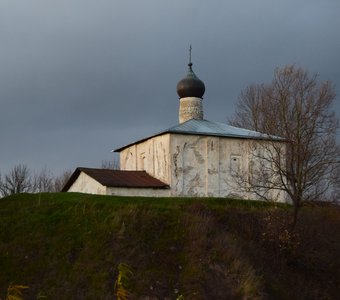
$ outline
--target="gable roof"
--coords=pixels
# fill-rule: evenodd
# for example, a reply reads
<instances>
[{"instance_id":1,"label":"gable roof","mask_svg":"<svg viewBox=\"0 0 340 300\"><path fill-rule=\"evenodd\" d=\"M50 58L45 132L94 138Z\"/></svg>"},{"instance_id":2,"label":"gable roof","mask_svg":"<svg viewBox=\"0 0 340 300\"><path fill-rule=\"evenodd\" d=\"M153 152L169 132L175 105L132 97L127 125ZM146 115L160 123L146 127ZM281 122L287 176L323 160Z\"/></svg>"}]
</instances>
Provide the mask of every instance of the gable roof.
<instances>
[{"instance_id":1,"label":"gable roof","mask_svg":"<svg viewBox=\"0 0 340 300\"><path fill-rule=\"evenodd\" d=\"M99 169L78 167L71 176L70 178L61 191L64 192L68 191L68 190L76 180L82 171L83 172L101 184L108 187L115 187L138 188L147 188L166 189L170 186L153 177L144 171L130 171L103 169Z\"/></svg>"},{"instance_id":2,"label":"gable roof","mask_svg":"<svg viewBox=\"0 0 340 300\"><path fill-rule=\"evenodd\" d=\"M242 128L231 126L223 123L204 120L190 119L190 120L169 128L157 134L148 137L114 150L114 152L119 152L135 144L146 141L148 139L161 135L168 133L183 134L199 135L212 136L225 137L247 139L270 140L284 141L284 139L279 137L274 136L270 136L266 134Z\"/></svg>"}]
</instances>

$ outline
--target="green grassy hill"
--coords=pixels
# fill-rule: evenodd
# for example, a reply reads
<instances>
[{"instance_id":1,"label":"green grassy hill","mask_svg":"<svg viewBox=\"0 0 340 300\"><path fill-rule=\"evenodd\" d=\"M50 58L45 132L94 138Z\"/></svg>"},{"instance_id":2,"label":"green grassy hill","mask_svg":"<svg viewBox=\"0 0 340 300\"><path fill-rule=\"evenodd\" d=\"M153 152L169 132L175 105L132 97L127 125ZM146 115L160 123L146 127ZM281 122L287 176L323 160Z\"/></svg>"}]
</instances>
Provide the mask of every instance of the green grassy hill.
<instances>
[{"instance_id":1,"label":"green grassy hill","mask_svg":"<svg viewBox=\"0 0 340 300\"><path fill-rule=\"evenodd\" d=\"M9 283L28 285L29 289L23 291L24 299L116 299L114 285L119 274L118 269L119 264L127 264L133 273L123 279L125 288L131 293L129 299L177 299L181 294L186 299L339 299L340 283L340 209L333 207L303 207L296 230L293 234L285 229L291 213L290 206L247 201L222 199L167 199L99 196L70 193L54 194L22 194L0 199L0 299L5 299Z\"/></svg>"}]
</instances>

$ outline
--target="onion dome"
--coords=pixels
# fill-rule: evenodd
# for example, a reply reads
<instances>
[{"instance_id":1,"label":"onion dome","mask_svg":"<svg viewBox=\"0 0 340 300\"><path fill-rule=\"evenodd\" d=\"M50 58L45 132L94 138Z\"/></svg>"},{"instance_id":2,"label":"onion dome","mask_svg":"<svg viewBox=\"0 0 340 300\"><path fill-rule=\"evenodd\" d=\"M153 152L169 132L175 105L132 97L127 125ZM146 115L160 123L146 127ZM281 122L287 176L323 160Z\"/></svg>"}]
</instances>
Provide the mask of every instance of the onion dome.
<instances>
[{"instance_id":1,"label":"onion dome","mask_svg":"<svg viewBox=\"0 0 340 300\"><path fill-rule=\"evenodd\" d=\"M202 98L204 94L205 90L205 86L203 82L196 76L192 69L192 64L191 61L188 65L189 69L187 74L186 77L179 81L177 85L177 94L178 94L180 98L191 97Z\"/></svg>"}]
</instances>

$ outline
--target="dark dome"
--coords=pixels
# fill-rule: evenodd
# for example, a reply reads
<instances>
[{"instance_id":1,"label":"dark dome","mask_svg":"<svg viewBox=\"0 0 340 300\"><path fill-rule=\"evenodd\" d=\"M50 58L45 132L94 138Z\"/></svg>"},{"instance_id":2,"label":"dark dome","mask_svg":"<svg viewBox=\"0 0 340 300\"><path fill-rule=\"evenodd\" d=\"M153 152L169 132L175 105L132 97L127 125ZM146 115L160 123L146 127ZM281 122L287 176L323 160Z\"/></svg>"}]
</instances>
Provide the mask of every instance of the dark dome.
<instances>
[{"instance_id":1,"label":"dark dome","mask_svg":"<svg viewBox=\"0 0 340 300\"><path fill-rule=\"evenodd\" d=\"M193 97L202 98L204 94L205 90L205 86L203 82L196 76L192 69L192 63L188 63L189 69L186 77L179 81L177 85L177 94L178 94L180 98L191 97Z\"/></svg>"}]
</instances>

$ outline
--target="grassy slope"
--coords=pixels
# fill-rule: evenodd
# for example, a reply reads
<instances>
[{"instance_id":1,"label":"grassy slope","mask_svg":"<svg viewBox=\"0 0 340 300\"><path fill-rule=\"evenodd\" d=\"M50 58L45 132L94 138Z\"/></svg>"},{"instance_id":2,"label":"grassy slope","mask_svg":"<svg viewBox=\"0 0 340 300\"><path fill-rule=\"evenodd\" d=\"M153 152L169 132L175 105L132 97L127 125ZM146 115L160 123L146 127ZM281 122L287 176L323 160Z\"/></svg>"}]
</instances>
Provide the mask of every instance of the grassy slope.
<instances>
[{"instance_id":1,"label":"grassy slope","mask_svg":"<svg viewBox=\"0 0 340 300\"><path fill-rule=\"evenodd\" d=\"M11 282L29 285L25 299L36 299L38 295L53 299L114 299L114 283L117 276L117 266L124 262L133 268L133 276L128 280L133 299L176 299L181 293L187 299L337 299L340 288L340 212L338 208L303 208L296 231L293 235L283 230L291 209L286 206L276 206L261 202L242 201L221 199L163 199L112 197L66 193L62 194L23 194L0 199L0 299L5 297L6 289Z\"/></svg>"}]
</instances>

